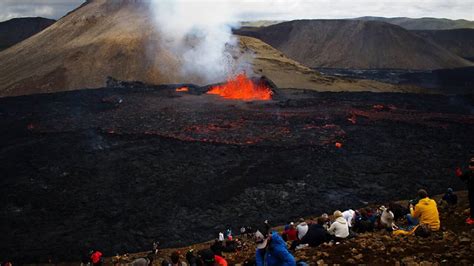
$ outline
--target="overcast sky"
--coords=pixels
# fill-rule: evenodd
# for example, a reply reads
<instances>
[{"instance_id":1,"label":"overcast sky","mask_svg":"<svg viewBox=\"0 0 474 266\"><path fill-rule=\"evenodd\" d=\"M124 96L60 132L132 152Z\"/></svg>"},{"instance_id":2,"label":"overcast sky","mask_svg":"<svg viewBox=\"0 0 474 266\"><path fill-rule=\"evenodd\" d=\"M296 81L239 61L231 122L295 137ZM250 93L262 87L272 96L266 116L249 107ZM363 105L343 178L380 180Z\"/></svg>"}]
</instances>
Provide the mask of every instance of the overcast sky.
<instances>
[{"instance_id":1,"label":"overcast sky","mask_svg":"<svg viewBox=\"0 0 474 266\"><path fill-rule=\"evenodd\" d=\"M284 20L285 19L308 18L348 18L364 16L377 16L394 17L398 16L415 17L431 17L474 20L474 0L210 0L213 1L224 1L235 2L236 9L240 10L240 16L242 20L270 19ZM39 16L44 17L58 19L84 2L84 0L0 0L0 21L6 20L17 17ZM205 0L177 0L181 1L199 2Z\"/></svg>"}]
</instances>

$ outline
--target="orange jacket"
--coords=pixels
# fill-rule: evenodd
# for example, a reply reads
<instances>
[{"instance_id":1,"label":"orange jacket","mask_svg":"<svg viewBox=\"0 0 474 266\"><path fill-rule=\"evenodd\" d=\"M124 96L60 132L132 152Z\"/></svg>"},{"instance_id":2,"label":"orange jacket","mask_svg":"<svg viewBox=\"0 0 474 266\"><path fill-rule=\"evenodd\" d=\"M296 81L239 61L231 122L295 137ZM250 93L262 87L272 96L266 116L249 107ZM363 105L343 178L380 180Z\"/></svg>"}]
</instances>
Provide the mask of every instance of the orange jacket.
<instances>
[{"instance_id":1,"label":"orange jacket","mask_svg":"<svg viewBox=\"0 0 474 266\"><path fill-rule=\"evenodd\" d=\"M416 205L414 209L410 209L411 215L419 220L420 224L425 224L429 226L432 231L438 231L440 227L440 222L439 215L436 202L427 197L420 200Z\"/></svg>"}]
</instances>

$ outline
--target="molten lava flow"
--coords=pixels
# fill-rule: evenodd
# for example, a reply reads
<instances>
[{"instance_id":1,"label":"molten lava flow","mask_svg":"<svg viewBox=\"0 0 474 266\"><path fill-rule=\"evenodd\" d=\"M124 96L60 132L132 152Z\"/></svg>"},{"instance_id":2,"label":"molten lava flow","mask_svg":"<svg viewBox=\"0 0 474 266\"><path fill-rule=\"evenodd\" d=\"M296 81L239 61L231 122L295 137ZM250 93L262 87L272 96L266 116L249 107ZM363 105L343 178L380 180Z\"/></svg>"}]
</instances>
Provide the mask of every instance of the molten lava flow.
<instances>
[{"instance_id":1,"label":"molten lava flow","mask_svg":"<svg viewBox=\"0 0 474 266\"><path fill-rule=\"evenodd\" d=\"M178 88L174 91L179 92L188 92L189 90L189 88L187 87L182 87Z\"/></svg>"},{"instance_id":2,"label":"molten lava flow","mask_svg":"<svg viewBox=\"0 0 474 266\"><path fill-rule=\"evenodd\" d=\"M273 92L270 88L262 83L258 84L255 83L251 80L244 74L239 74L235 79L231 79L226 83L222 85L213 87L206 93L211 94L215 94L227 99L250 100L271 100Z\"/></svg>"}]
</instances>

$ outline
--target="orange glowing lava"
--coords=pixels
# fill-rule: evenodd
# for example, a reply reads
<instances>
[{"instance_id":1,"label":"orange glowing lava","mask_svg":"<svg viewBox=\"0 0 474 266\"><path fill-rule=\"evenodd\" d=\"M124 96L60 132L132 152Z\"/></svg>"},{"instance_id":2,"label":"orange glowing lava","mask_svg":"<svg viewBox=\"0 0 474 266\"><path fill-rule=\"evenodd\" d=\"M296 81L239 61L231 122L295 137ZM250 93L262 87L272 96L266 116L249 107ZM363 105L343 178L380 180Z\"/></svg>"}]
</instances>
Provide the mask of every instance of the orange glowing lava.
<instances>
[{"instance_id":1,"label":"orange glowing lava","mask_svg":"<svg viewBox=\"0 0 474 266\"><path fill-rule=\"evenodd\" d=\"M244 74L239 74L238 76L224 84L219 86L214 86L206 93L211 94L219 95L222 97L228 99L234 99L250 101L251 100L271 100L273 92L270 88L262 83L258 84L255 83L251 80Z\"/></svg>"},{"instance_id":2,"label":"orange glowing lava","mask_svg":"<svg viewBox=\"0 0 474 266\"><path fill-rule=\"evenodd\" d=\"M339 142L336 142L335 145L335 147L339 149L340 148L342 148L343 144Z\"/></svg>"},{"instance_id":3,"label":"orange glowing lava","mask_svg":"<svg viewBox=\"0 0 474 266\"><path fill-rule=\"evenodd\" d=\"M179 87L181 88L177 88L176 91L177 92L188 92L189 90L189 88L187 87Z\"/></svg>"}]
</instances>

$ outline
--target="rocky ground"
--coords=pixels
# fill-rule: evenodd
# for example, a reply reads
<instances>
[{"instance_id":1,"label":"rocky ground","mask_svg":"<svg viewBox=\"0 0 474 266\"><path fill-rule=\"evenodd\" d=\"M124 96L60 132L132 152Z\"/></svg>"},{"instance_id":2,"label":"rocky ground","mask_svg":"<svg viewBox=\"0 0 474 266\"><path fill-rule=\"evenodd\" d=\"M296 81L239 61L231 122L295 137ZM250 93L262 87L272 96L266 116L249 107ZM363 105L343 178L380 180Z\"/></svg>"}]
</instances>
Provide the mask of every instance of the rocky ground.
<instances>
[{"instance_id":1,"label":"rocky ground","mask_svg":"<svg viewBox=\"0 0 474 266\"><path fill-rule=\"evenodd\" d=\"M394 236L389 232L382 230L360 234L356 237L336 245L332 244L324 244L318 247L309 247L293 252L296 260L302 260L311 265L336 264L359 264L382 265L438 265L442 264L451 265L472 265L474 261L474 227L464 223L468 209L467 193L462 191L457 193L460 198L459 204L454 207L440 207L441 230L426 238L415 236ZM223 253L230 265L241 264L255 255L255 246L252 241L244 238L245 248L235 253ZM165 249L160 251L153 265L160 265L162 259L169 259L170 254L175 251L185 254L190 249L198 250L208 248L211 243L207 242L177 249ZM107 262L112 263L126 264L136 258L144 257L148 253L138 253L125 256L107 258ZM438 202L442 195L434 197ZM408 204L408 201L401 201L400 204ZM280 232L283 227L276 227ZM399 221L399 225L404 224Z\"/></svg>"},{"instance_id":2,"label":"rocky ground","mask_svg":"<svg viewBox=\"0 0 474 266\"><path fill-rule=\"evenodd\" d=\"M212 239L218 231L229 225L235 230L244 224L252 225L268 219L280 225L291 219L340 209L361 207L366 202L383 202L399 198L412 198L418 188L425 188L431 193L443 193L448 186L458 189L464 188L462 182L453 177L454 168L472 156L474 121L472 96L453 96L382 93L320 93L302 90L275 90L274 100L266 102L245 102L225 100L213 95L202 94L202 88L190 86L190 92L175 92L176 86L149 87L138 84L129 86L0 99L0 236L0 257L23 262L76 261L91 248L100 248L108 256L149 249L153 240L159 240L163 247L180 247Z\"/></svg>"}]
</instances>

